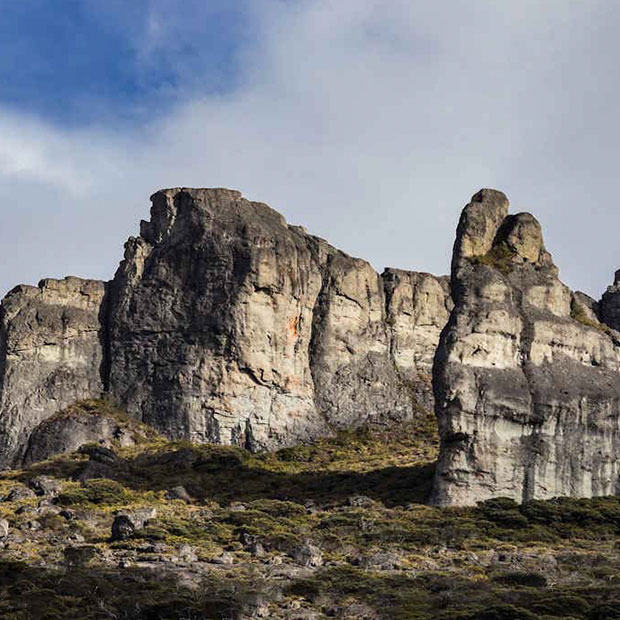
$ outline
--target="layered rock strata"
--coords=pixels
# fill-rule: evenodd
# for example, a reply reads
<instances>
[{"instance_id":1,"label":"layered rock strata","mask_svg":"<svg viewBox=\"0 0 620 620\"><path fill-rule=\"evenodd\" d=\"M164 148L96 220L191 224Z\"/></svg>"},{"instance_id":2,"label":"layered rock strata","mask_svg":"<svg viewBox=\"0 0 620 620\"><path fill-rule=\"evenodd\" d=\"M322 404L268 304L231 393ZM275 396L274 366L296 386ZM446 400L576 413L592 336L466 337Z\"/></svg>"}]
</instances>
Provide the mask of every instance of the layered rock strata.
<instances>
[{"instance_id":1,"label":"layered rock strata","mask_svg":"<svg viewBox=\"0 0 620 620\"><path fill-rule=\"evenodd\" d=\"M40 451L36 445L42 422L71 403L106 394L136 418L150 424L169 437L241 445L251 449L272 448L331 434L335 429L398 423L416 416L420 407L432 406L430 376L433 354L451 307L447 278L388 269L381 277L367 262L348 256L299 227L288 225L282 216L264 204L251 202L232 190L169 189L152 195L151 221L141 223L140 236L127 241L124 258L111 284L83 280L45 281L38 287L18 287L3 300L0 339L0 467L20 462L28 445L28 460L74 444L66 436L77 435L75 420L55 419L52 446L48 440Z\"/></svg>"},{"instance_id":2,"label":"layered rock strata","mask_svg":"<svg viewBox=\"0 0 620 620\"><path fill-rule=\"evenodd\" d=\"M561 496L587 497L619 493L620 441L620 335L599 320L600 305L581 293L573 293L558 279L558 271L545 248L540 225L530 213L508 214L508 199L499 191L481 190L464 209L458 227L452 266L452 290L455 306L439 344L434 367L434 387L441 440L441 449L432 500L439 505L464 505L502 495L520 501ZM611 309L616 290L610 290L602 303L602 317L616 327Z\"/></svg>"}]
</instances>

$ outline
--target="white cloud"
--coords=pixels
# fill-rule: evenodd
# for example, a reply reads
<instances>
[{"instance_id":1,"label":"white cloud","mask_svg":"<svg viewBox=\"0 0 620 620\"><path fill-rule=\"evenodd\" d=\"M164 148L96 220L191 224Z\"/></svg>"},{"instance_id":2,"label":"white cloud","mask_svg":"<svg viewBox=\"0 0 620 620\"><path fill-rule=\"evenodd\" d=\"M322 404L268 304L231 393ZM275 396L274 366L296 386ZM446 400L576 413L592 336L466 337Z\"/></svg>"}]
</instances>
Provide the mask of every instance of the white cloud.
<instances>
[{"instance_id":1,"label":"white cloud","mask_svg":"<svg viewBox=\"0 0 620 620\"><path fill-rule=\"evenodd\" d=\"M591 0L505 3L489 1L334 0L262 1L251 3L256 34L242 51L240 85L232 94L203 97L196 95L145 128L120 133L108 129L63 131L31 119L0 111L0 186L4 200L0 244L4 258L0 266L0 287L67 273L108 279L122 255L121 244L148 213L148 194L163 186L227 186L242 189L249 198L265 201L298 223L345 250L368 259L379 269L386 265L446 273L458 213L471 194L482 186L497 186L508 192L517 210L531 210L543 220L548 244L569 283L598 293L620 261L615 249L615 232L620 216L612 207L619 127L615 117L619 95L610 64L619 52L608 3ZM145 50L167 39L161 9L146 16L152 28Z\"/></svg>"}]
</instances>

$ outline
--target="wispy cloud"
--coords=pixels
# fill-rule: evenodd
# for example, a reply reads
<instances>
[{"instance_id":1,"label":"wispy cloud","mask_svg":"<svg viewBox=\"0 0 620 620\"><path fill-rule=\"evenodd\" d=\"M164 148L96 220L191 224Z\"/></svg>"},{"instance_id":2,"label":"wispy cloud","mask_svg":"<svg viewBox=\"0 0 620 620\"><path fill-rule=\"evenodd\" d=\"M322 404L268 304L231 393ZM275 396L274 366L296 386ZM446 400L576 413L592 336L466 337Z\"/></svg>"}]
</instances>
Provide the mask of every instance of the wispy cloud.
<instances>
[{"instance_id":1,"label":"wispy cloud","mask_svg":"<svg viewBox=\"0 0 620 620\"><path fill-rule=\"evenodd\" d=\"M505 3L456 0L447 3L364 0L306 0L299 2L259 0L243 6L249 31L240 32L234 52L238 69L232 87L200 89L214 74L190 57L200 38L189 11L181 14L176 3L151 2L132 41L145 68L167 49L183 97L171 111L138 128L63 129L0 109L0 185L4 198L0 245L8 260L0 262L0 287L65 273L110 278L120 257L122 240L137 229L137 219L147 216L149 194L159 186L227 186L242 189L248 197L269 202L288 217L350 252L370 259L378 270L386 265L446 273L457 216L464 201L481 186L498 186L508 192L517 210L531 210L543 220L548 244L569 283L598 293L620 261L615 249L615 230L620 222L620 212L609 208L615 194L615 158L620 130L614 114L620 94L609 65L620 49L610 24L616 23L620 8L597 0ZM182 47L184 32L192 46Z\"/></svg>"}]
</instances>

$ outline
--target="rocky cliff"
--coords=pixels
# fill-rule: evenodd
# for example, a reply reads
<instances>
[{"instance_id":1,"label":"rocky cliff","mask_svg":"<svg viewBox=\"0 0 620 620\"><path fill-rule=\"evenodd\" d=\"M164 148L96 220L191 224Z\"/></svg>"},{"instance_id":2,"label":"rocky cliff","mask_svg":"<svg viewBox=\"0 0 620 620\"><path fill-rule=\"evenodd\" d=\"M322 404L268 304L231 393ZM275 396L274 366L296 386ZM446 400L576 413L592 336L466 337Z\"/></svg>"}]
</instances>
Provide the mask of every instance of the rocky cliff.
<instances>
[{"instance_id":1,"label":"rocky cliff","mask_svg":"<svg viewBox=\"0 0 620 620\"><path fill-rule=\"evenodd\" d=\"M612 329L618 326L618 285L610 288L599 305L581 293L573 293L558 279L558 271L544 246L540 223L529 213L508 214L508 199L499 191L481 190L464 209L458 227L452 266L452 289L455 306L439 344L434 369L434 386L441 439L441 450L432 500L439 505L469 504L502 495L519 501L563 496L586 497L619 493L620 427L620 335Z\"/></svg>"},{"instance_id":2,"label":"rocky cliff","mask_svg":"<svg viewBox=\"0 0 620 620\"><path fill-rule=\"evenodd\" d=\"M112 284L109 315L110 371L109 390L125 409L171 437L187 437L195 441L242 445L254 449L290 444L329 434L334 429L407 420L415 413L416 402L410 387L423 382L425 394L431 393L423 375L428 372L441 327L447 320L447 286L432 276L387 273L382 279L367 262L348 256L298 227L288 225L282 216L264 204L249 202L236 191L173 189L154 194L150 221L142 224L140 237L128 241L125 258ZM408 322L411 338L398 347L397 321Z\"/></svg>"},{"instance_id":3,"label":"rocky cliff","mask_svg":"<svg viewBox=\"0 0 620 620\"><path fill-rule=\"evenodd\" d=\"M69 277L63 280L43 280L38 287L18 286L5 297L0 308L0 466L13 464L22 458L30 433L43 421L58 411L79 400L100 396L104 389L102 373L103 351L102 307L105 291L105 283Z\"/></svg>"},{"instance_id":4,"label":"rocky cliff","mask_svg":"<svg viewBox=\"0 0 620 620\"><path fill-rule=\"evenodd\" d=\"M268 206L246 200L239 192L222 189L173 189L157 192L152 198L151 221L141 223L140 236L127 241L124 259L110 284L79 280L45 281L37 288L20 286L3 300L0 375L0 466L21 461L31 433L45 420L74 401L99 397L104 393L134 416L173 438L241 445L254 450L282 446L331 434L336 429L366 425L383 426L412 419L420 407L432 406L430 375L433 355L451 307L447 278L390 269L380 276L367 262L348 256L299 227L288 225L283 217ZM59 449L65 447L62 415L53 423ZM30 442L29 459L38 451ZM65 434L75 432L74 424L68 424ZM54 449L46 443L45 454Z\"/></svg>"}]
</instances>

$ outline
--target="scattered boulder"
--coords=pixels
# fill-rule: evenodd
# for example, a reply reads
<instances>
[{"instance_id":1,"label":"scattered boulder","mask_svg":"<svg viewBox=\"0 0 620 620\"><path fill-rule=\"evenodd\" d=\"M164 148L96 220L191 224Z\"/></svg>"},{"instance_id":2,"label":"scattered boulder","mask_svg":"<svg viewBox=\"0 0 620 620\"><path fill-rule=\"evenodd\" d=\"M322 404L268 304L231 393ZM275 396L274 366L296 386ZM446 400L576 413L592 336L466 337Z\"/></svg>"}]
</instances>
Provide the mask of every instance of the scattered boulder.
<instances>
[{"instance_id":1,"label":"scattered boulder","mask_svg":"<svg viewBox=\"0 0 620 620\"><path fill-rule=\"evenodd\" d=\"M76 477L76 480L83 482L94 479L101 479L103 478L114 479L116 475L116 468L110 465L89 459Z\"/></svg>"},{"instance_id":2,"label":"scattered boulder","mask_svg":"<svg viewBox=\"0 0 620 620\"><path fill-rule=\"evenodd\" d=\"M0 519L0 539L5 538L9 535L9 532L10 528L8 520L4 519Z\"/></svg>"},{"instance_id":3,"label":"scattered boulder","mask_svg":"<svg viewBox=\"0 0 620 620\"><path fill-rule=\"evenodd\" d=\"M188 503L192 503L192 498L185 488L186 487L181 486L177 486L167 491L166 495L166 499L171 500L180 500Z\"/></svg>"},{"instance_id":4,"label":"scattered boulder","mask_svg":"<svg viewBox=\"0 0 620 620\"><path fill-rule=\"evenodd\" d=\"M59 494L62 489L62 482L51 477L41 475L43 476L36 476L29 481L29 486L38 496L55 497Z\"/></svg>"},{"instance_id":5,"label":"scattered boulder","mask_svg":"<svg viewBox=\"0 0 620 620\"><path fill-rule=\"evenodd\" d=\"M321 549L308 541L307 541L302 544L297 546L291 551L290 555L295 562L296 563L303 567L310 568L316 568L323 565L323 557Z\"/></svg>"},{"instance_id":6,"label":"scattered boulder","mask_svg":"<svg viewBox=\"0 0 620 620\"><path fill-rule=\"evenodd\" d=\"M116 515L112 525L111 540L124 540L133 537L137 530L141 530L147 526L149 522L156 518L157 514L157 509L153 507L148 507L129 511L121 511Z\"/></svg>"},{"instance_id":7,"label":"scattered boulder","mask_svg":"<svg viewBox=\"0 0 620 620\"><path fill-rule=\"evenodd\" d=\"M402 568L403 564L403 559L398 553L389 551L380 551L360 558L359 566L366 570L396 570Z\"/></svg>"},{"instance_id":8,"label":"scattered boulder","mask_svg":"<svg viewBox=\"0 0 620 620\"><path fill-rule=\"evenodd\" d=\"M115 516L111 529L111 541L120 541L129 539L133 537L137 529L133 521L125 514Z\"/></svg>"},{"instance_id":9,"label":"scattered boulder","mask_svg":"<svg viewBox=\"0 0 620 620\"><path fill-rule=\"evenodd\" d=\"M118 514L124 514L131 519L137 529L141 529L157 517L157 509L154 507L146 507L137 509L129 511L122 511Z\"/></svg>"},{"instance_id":10,"label":"scattered boulder","mask_svg":"<svg viewBox=\"0 0 620 620\"><path fill-rule=\"evenodd\" d=\"M348 499L348 503L350 507L365 508L371 508L377 505L376 501L366 496L359 495L357 496L352 496Z\"/></svg>"},{"instance_id":11,"label":"scattered boulder","mask_svg":"<svg viewBox=\"0 0 620 620\"><path fill-rule=\"evenodd\" d=\"M195 548L187 544L182 544L178 549L178 554L181 560L185 562L192 563L197 561L198 559Z\"/></svg>"},{"instance_id":12,"label":"scattered boulder","mask_svg":"<svg viewBox=\"0 0 620 620\"><path fill-rule=\"evenodd\" d=\"M222 554L212 559L211 558L211 563L221 565L230 565L234 564L234 555L229 552L223 552Z\"/></svg>"},{"instance_id":13,"label":"scattered boulder","mask_svg":"<svg viewBox=\"0 0 620 620\"><path fill-rule=\"evenodd\" d=\"M36 497L36 493L27 487L23 486L19 486L12 489L9 493L5 498L4 501L9 501L9 502L33 499Z\"/></svg>"},{"instance_id":14,"label":"scattered boulder","mask_svg":"<svg viewBox=\"0 0 620 620\"><path fill-rule=\"evenodd\" d=\"M132 446L145 438L145 431L138 423L112 407L106 400L89 400L73 404L40 423L31 433L23 460L24 465L45 460L56 454L73 452L85 446L91 447L98 444L102 446Z\"/></svg>"},{"instance_id":15,"label":"scattered boulder","mask_svg":"<svg viewBox=\"0 0 620 620\"><path fill-rule=\"evenodd\" d=\"M87 455L90 461L92 461L106 465L114 465L118 463L119 458L113 450L102 445L96 444L88 444L79 448L78 453Z\"/></svg>"}]
</instances>

